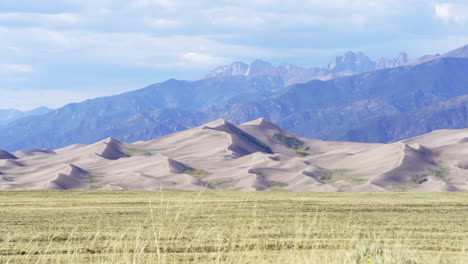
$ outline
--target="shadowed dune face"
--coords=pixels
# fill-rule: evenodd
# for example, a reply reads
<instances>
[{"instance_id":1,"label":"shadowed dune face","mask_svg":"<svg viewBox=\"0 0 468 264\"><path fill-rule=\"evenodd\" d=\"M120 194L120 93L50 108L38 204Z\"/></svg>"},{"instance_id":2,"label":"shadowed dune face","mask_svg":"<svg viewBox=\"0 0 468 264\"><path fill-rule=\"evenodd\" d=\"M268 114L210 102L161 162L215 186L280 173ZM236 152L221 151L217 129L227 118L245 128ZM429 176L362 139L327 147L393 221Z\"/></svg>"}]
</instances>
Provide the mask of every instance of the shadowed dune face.
<instances>
[{"instance_id":1,"label":"shadowed dune face","mask_svg":"<svg viewBox=\"0 0 468 264\"><path fill-rule=\"evenodd\" d=\"M272 191L276 190L332 192L341 191L381 191L406 190L429 191L468 191L468 129L436 131L426 135L391 144L375 144L344 142L329 142L304 138L288 132L262 118L237 126L222 120L217 120L202 126L169 135L147 142L126 143L110 138L91 145L74 145L57 150L35 149L10 153L0 150L0 189L43 189L66 190L101 189L118 190L158 190L162 189L203 190L223 189L249 191Z\"/></svg>"},{"instance_id":2,"label":"shadowed dune face","mask_svg":"<svg viewBox=\"0 0 468 264\"><path fill-rule=\"evenodd\" d=\"M247 133L233 125L223 120L218 120L214 122L207 125L203 126L203 129L210 129L223 132L225 133L231 143L227 149L232 152L233 157L239 157L251 154L257 152L262 152L272 154L272 151L270 147L253 136Z\"/></svg>"},{"instance_id":3,"label":"shadowed dune face","mask_svg":"<svg viewBox=\"0 0 468 264\"><path fill-rule=\"evenodd\" d=\"M97 144L96 145L96 154L101 157L106 159L115 160L122 158L128 157L125 153L121 152L123 151L123 144L119 141L112 138L109 138Z\"/></svg>"},{"instance_id":4,"label":"shadowed dune face","mask_svg":"<svg viewBox=\"0 0 468 264\"><path fill-rule=\"evenodd\" d=\"M87 189L89 184L87 180L90 176L88 172L76 166L69 164L63 171L58 173L56 177L49 183L48 183L46 187L47 189L64 190Z\"/></svg>"},{"instance_id":5,"label":"shadowed dune face","mask_svg":"<svg viewBox=\"0 0 468 264\"><path fill-rule=\"evenodd\" d=\"M6 151L0 149L0 160L6 160L17 159L17 157L10 153Z\"/></svg>"},{"instance_id":6,"label":"shadowed dune face","mask_svg":"<svg viewBox=\"0 0 468 264\"><path fill-rule=\"evenodd\" d=\"M418 175L418 172L436 170L437 166L433 160L432 153L426 149L417 150L403 143L396 143L397 147L400 148L399 156L399 160L395 167L388 171L374 178L371 182L377 185L385 187L401 184L421 184L425 179L415 180L412 175Z\"/></svg>"}]
</instances>

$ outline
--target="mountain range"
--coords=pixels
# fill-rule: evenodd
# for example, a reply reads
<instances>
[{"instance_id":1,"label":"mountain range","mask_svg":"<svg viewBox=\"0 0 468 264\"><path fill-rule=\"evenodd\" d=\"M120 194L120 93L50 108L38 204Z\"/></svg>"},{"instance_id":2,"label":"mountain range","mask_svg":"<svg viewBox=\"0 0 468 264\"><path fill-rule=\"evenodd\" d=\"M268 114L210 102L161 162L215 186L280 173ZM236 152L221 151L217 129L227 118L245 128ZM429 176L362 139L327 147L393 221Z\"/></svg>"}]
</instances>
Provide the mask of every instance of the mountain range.
<instances>
[{"instance_id":1,"label":"mountain range","mask_svg":"<svg viewBox=\"0 0 468 264\"><path fill-rule=\"evenodd\" d=\"M240 124L263 116L283 128L301 136L317 139L384 143L393 142L427 133L439 129L467 128L468 84L468 45L441 55L429 55L409 61L404 53L394 59L373 61L363 54L349 52L337 58L324 68L304 68L292 65L273 66L269 63L258 60L250 64L239 62L215 69L202 79L194 81L171 80L151 85L142 89L114 96L98 98L68 105L41 115L22 118L0 127L0 148L10 151L33 148L58 148L77 143L88 144L111 137L128 142L148 140L201 125L215 119L221 118L235 124Z\"/></svg>"},{"instance_id":2,"label":"mountain range","mask_svg":"<svg viewBox=\"0 0 468 264\"><path fill-rule=\"evenodd\" d=\"M317 191L326 192L349 191L468 191L468 158L468 129L435 131L429 134L390 144L381 144L325 141L304 138L284 130L264 119L260 118L237 126L221 119L187 130L164 136L154 140L126 143L110 138L88 145L73 145L58 149L30 149L10 153L0 149L0 190L23 189L81 190L88 189L133 190L155 190L166 189L193 190L294 191Z\"/></svg>"},{"instance_id":3,"label":"mountain range","mask_svg":"<svg viewBox=\"0 0 468 264\"><path fill-rule=\"evenodd\" d=\"M342 76L347 76L356 74L380 69L398 67L404 65L409 62L407 54L403 52L393 59L389 59L381 58L377 61L373 61L362 52L356 52L348 51L342 56L336 57L328 66L323 68L317 67L302 67L291 64L283 64L276 67L268 62L260 60L256 60L249 64L242 62L235 62L229 65L224 65L216 68L203 77L210 78L240 76L248 76L263 75L274 76L283 81L284 86L288 86L299 83L303 83L312 80L327 80Z\"/></svg>"}]
</instances>

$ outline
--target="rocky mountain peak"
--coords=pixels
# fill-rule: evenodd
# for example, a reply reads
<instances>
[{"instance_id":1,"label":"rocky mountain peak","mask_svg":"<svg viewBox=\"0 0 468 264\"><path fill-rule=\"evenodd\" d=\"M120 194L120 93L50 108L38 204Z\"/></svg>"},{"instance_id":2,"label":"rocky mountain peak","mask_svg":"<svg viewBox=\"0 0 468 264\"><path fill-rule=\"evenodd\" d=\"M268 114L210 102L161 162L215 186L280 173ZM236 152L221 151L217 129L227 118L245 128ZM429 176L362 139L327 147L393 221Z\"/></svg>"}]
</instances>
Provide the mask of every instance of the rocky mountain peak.
<instances>
[{"instance_id":1,"label":"rocky mountain peak","mask_svg":"<svg viewBox=\"0 0 468 264\"><path fill-rule=\"evenodd\" d=\"M348 71L355 72L363 72L370 71L375 69L375 62L374 62L362 52L357 52L347 51L343 56L339 56L334 59L328 66L328 70L329 70L335 73L340 72Z\"/></svg>"},{"instance_id":2,"label":"rocky mountain peak","mask_svg":"<svg viewBox=\"0 0 468 264\"><path fill-rule=\"evenodd\" d=\"M404 52L400 52L398 56L395 59L395 63L399 66L400 66L404 64L409 61L408 55Z\"/></svg>"},{"instance_id":3,"label":"rocky mountain peak","mask_svg":"<svg viewBox=\"0 0 468 264\"><path fill-rule=\"evenodd\" d=\"M276 68L270 63L262 60L256 59L251 64L247 64L243 62L235 62L231 64L217 67L206 75L205 74L205 78L217 77L238 76L243 76L241 75L249 76L276 70Z\"/></svg>"},{"instance_id":4,"label":"rocky mountain peak","mask_svg":"<svg viewBox=\"0 0 468 264\"><path fill-rule=\"evenodd\" d=\"M245 75L248 69L249 69L249 65L245 63L241 62L237 61L239 62L235 62L231 63L233 64L220 66L216 68L210 72L205 76L207 78L221 76L232 76Z\"/></svg>"},{"instance_id":5,"label":"rocky mountain peak","mask_svg":"<svg viewBox=\"0 0 468 264\"><path fill-rule=\"evenodd\" d=\"M266 72L269 71L277 69L270 63L262 60L257 59L251 63L246 73L246 75L253 75Z\"/></svg>"},{"instance_id":6,"label":"rocky mountain peak","mask_svg":"<svg viewBox=\"0 0 468 264\"><path fill-rule=\"evenodd\" d=\"M404 52L400 52L397 57L391 59L379 58L381 59L377 60L376 69L380 69L397 67L402 66L408 63L409 59L407 54Z\"/></svg>"}]
</instances>

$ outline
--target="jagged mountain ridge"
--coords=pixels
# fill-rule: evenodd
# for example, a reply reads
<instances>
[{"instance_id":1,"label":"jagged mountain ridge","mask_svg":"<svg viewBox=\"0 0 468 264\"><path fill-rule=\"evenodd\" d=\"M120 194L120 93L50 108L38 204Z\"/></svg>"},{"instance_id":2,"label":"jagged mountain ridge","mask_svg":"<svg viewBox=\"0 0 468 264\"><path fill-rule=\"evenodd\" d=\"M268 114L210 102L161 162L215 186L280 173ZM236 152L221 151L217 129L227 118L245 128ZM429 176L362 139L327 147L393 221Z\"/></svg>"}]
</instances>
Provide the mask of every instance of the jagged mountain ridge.
<instances>
[{"instance_id":1,"label":"jagged mountain ridge","mask_svg":"<svg viewBox=\"0 0 468 264\"><path fill-rule=\"evenodd\" d=\"M260 60L256 60L249 64L242 62L235 62L229 65L224 65L216 68L204 76L204 78L211 78L233 76L243 76L266 75L277 76L282 79L286 86L305 82L316 79L321 80L328 80L335 77L351 75L375 70L402 66L408 62L408 57L406 53L402 52L396 58L387 60L381 57L378 61L373 61L362 52L356 52L348 51L342 56L337 57L325 67L302 67L291 64L283 64L276 67L268 62Z\"/></svg>"}]
</instances>

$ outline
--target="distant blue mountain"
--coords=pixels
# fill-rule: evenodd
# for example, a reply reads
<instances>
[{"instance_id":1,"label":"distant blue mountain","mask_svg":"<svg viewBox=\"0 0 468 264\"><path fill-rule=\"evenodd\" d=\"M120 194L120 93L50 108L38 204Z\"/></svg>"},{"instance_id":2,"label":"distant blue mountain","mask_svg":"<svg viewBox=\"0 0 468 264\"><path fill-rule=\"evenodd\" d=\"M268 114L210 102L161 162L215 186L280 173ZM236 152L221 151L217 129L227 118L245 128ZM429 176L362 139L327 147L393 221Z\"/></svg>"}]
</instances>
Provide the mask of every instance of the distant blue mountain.
<instances>
[{"instance_id":1,"label":"distant blue mountain","mask_svg":"<svg viewBox=\"0 0 468 264\"><path fill-rule=\"evenodd\" d=\"M56 148L76 143L91 143L108 137L112 137L129 142L150 139L199 125L220 118L236 123L241 123L261 117L267 118L285 129L304 136L321 139L350 140L369 142L387 142L426 133L435 129L467 127L468 85L468 59L466 46L446 54L430 56L410 61L403 54L392 60L371 61L363 53L348 53L336 59L326 68L303 68L292 65L283 65L276 67L264 61L256 61L250 64L239 62L217 68L199 81L184 81L172 80L152 85L142 89L114 96L99 98L68 105L39 116L31 116L14 121L0 129L0 149L13 150L32 148Z\"/></svg>"},{"instance_id":2,"label":"distant blue mountain","mask_svg":"<svg viewBox=\"0 0 468 264\"><path fill-rule=\"evenodd\" d=\"M0 109L0 126L5 125L14 121L18 119L23 118L29 116L41 115L50 112L52 109L45 107L40 107L35 109L27 111L22 111L14 109Z\"/></svg>"}]
</instances>

